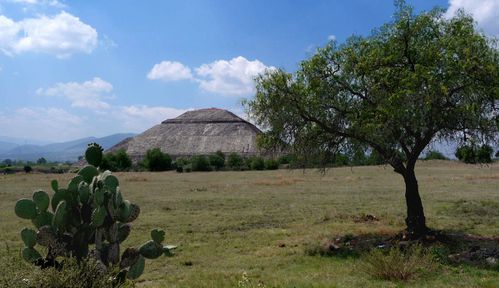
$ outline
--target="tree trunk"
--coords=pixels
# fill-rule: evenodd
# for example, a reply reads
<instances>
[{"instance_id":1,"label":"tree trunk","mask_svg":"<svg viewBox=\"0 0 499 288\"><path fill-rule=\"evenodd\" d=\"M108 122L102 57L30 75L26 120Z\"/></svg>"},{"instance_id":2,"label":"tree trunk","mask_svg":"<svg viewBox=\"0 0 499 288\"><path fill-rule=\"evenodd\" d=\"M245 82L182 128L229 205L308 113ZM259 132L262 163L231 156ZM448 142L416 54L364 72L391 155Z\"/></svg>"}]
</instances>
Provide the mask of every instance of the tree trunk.
<instances>
[{"instance_id":1,"label":"tree trunk","mask_svg":"<svg viewBox=\"0 0 499 288\"><path fill-rule=\"evenodd\" d=\"M405 195L407 208L407 214L406 223L407 227L408 237L412 239L418 238L425 235L428 231L426 225L423 207L421 199L419 194L419 190L417 180L413 169L407 169L403 175L406 187L406 191Z\"/></svg>"}]
</instances>

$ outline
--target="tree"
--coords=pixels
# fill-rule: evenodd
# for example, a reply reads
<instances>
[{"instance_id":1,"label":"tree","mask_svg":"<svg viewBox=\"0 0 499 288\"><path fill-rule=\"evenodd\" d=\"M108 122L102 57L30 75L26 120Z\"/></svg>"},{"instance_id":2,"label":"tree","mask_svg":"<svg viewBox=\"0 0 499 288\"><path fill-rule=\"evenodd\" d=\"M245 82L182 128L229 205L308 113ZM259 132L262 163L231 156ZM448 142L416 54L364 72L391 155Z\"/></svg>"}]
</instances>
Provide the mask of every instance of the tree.
<instances>
[{"instance_id":1,"label":"tree","mask_svg":"<svg viewBox=\"0 0 499 288\"><path fill-rule=\"evenodd\" d=\"M47 160L43 157L42 157L37 160L37 164L42 165L47 163Z\"/></svg>"},{"instance_id":2,"label":"tree","mask_svg":"<svg viewBox=\"0 0 499 288\"><path fill-rule=\"evenodd\" d=\"M27 174L31 172L32 172L32 167L29 165L25 165L23 168L23 169L25 172Z\"/></svg>"},{"instance_id":3,"label":"tree","mask_svg":"<svg viewBox=\"0 0 499 288\"><path fill-rule=\"evenodd\" d=\"M225 166L225 157L223 153L219 151L215 154L213 154L209 155L209 164L215 168L215 170L219 170Z\"/></svg>"},{"instance_id":4,"label":"tree","mask_svg":"<svg viewBox=\"0 0 499 288\"><path fill-rule=\"evenodd\" d=\"M170 156L168 154L164 153L158 148L155 148L147 150L145 158L143 163L146 168L150 171L165 171L171 169L172 160Z\"/></svg>"},{"instance_id":5,"label":"tree","mask_svg":"<svg viewBox=\"0 0 499 288\"><path fill-rule=\"evenodd\" d=\"M468 139L479 138L497 142L498 133L499 55L496 42L489 39L477 30L472 17L461 11L451 19L445 18L442 8L415 15L410 7L400 1L393 22L387 23L367 37L354 36L339 46L334 40L303 62L296 73L288 73L279 69L266 71L256 79L256 94L253 100L245 101L247 112L265 132L262 136L268 148L285 147L297 154L318 155L341 151L353 143L365 144L376 153L399 174L404 178L405 186L407 237L416 238L426 234L428 230L415 172L415 165L422 151L435 139Z\"/></svg>"},{"instance_id":6,"label":"tree","mask_svg":"<svg viewBox=\"0 0 499 288\"><path fill-rule=\"evenodd\" d=\"M124 149L120 149L114 153L107 153L103 155L102 163L101 164L101 168L106 170L110 170L114 172L119 171L128 171L131 167L132 165L132 161Z\"/></svg>"},{"instance_id":7,"label":"tree","mask_svg":"<svg viewBox=\"0 0 499 288\"><path fill-rule=\"evenodd\" d=\"M435 150L429 150L426 154L424 158L424 160L448 160L448 158L439 151Z\"/></svg>"},{"instance_id":8,"label":"tree","mask_svg":"<svg viewBox=\"0 0 499 288\"><path fill-rule=\"evenodd\" d=\"M238 154L236 153L230 153L228 157L228 165L231 169L235 170L239 170L243 167L244 163L244 159Z\"/></svg>"},{"instance_id":9,"label":"tree","mask_svg":"<svg viewBox=\"0 0 499 288\"><path fill-rule=\"evenodd\" d=\"M210 163L207 157L203 155L196 155L191 158L192 171L211 171Z\"/></svg>"}]
</instances>

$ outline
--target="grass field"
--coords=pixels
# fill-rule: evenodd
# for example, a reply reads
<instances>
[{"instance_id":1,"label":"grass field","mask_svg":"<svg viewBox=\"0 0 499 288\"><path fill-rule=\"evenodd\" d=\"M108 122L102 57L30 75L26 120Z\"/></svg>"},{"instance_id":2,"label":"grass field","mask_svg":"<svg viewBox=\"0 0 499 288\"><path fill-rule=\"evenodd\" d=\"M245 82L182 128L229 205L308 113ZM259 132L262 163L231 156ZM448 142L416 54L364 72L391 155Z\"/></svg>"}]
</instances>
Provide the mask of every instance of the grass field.
<instances>
[{"instance_id":1,"label":"grass field","mask_svg":"<svg viewBox=\"0 0 499 288\"><path fill-rule=\"evenodd\" d=\"M374 279L359 270L360 259L353 257L342 258L334 257L308 256L305 252L308 245L316 245L335 235L373 233L394 233L404 228L405 207L402 178L386 166L329 169L324 175L315 170L294 170L192 173L117 173L125 197L141 206L142 211L124 247L139 244L149 238L150 228L161 227L167 231L166 243L179 245L176 257L147 261L145 274L140 278L138 285L149 287L237 287L245 272L253 283L261 282L267 287L499 287L499 275L497 271L467 266L439 265L435 271L408 282L392 282ZM487 236L499 236L499 163L489 166L467 165L446 161L420 161L416 170L428 223L431 228L452 230ZM17 255L22 246L18 231L32 224L15 216L13 210L16 199L30 196L34 189L41 188L50 191L50 179L56 179L65 184L72 175L17 174L0 176L0 256ZM375 222L357 223L354 218L364 213L374 215L381 220Z\"/></svg>"}]
</instances>

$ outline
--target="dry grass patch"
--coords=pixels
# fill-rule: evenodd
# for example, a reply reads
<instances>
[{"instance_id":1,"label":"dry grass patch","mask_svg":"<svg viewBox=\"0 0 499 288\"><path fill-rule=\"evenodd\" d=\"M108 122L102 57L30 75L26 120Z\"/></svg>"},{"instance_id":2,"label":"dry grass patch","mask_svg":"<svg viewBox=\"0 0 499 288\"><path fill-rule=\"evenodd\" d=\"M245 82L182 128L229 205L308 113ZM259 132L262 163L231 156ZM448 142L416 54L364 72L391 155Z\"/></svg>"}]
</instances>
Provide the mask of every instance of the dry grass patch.
<instances>
[{"instance_id":1,"label":"dry grass patch","mask_svg":"<svg viewBox=\"0 0 499 288\"><path fill-rule=\"evenodd\" d=\"M422 247L418 245L416 245L403 250L396 248L392 248L387 251L380 249L373 250L362 258L362 262L360 266L361 270L371 276L377 279L396 281L406 281L414 278L422 274L430 272L434 269L436 265L431 255L424 251Z\"/></svg>"}]
</instances>

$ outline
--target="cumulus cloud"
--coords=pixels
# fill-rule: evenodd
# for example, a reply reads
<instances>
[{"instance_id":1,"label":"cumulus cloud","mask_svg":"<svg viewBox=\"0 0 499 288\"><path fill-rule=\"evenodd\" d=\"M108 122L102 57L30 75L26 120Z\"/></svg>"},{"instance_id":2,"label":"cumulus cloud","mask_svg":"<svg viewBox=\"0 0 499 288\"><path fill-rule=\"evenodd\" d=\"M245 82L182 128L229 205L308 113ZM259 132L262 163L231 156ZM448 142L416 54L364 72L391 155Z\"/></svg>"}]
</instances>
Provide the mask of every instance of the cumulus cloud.
<instances>
[{"instance_id":1,"label":"cumulus cloud","mask_svg":"<svg viewBox=\"0 0 499 288\"><path fill-rule=\"evenodd\" d=\"M10 2L22 4L31 5L45 5L57 7L64 7L65 5L60 2L56 0L10 0Z\"/></svg>"},{"instance_id":2,"label":"cumulus cloud","mask_svg":"<svg viewBox=\"0 0 499 288\"><path fill-rule=\"evenodd\" d=\"M195 69L201 89L206 91L224 95L235 95L239 96L248 95L254 93L254 80L257 75L264 72L267 69L275 69L272 67L268 67L258 60L250 61L243 57L239 56L228 61L224 60L219 60L208 64L204 64Z\"/></svg>"},{"instance_id":3,"label":"cumulus cloud","mask_svg":"<svg viewBox=\"0 0 499 288\"><path fill-rule=\"evenodd\" d=\"M97 110L109 108L109 104L103 101L103 99L113 97L109 94L113 91L113 86L109 83L97 77L96 77L91 80L80 83L76 82L58 83L51 87L43 89L44 88L40 88L35 92L39 95L63 97L71 101L72 107L77 107L95 109Z\"/></svg>"},{"instance_id":4,"label":"cumulus cloud","mask_svg":"<svg viewBox=\"0 0 499 288\"><path fill-rule=\"evenodd\" d=\"M162 61L161 63L155 64L146 77L152 80L175 81L192 79L191 69L179 62L173 61Z\"/></svg>"},{"instance_id":5,"label":"cumulus cloud","mask_svg":"<svg viewBox=\"0 0 499 288\"><path fill-rule=\"evenodd\" d=\"M455 15L459 9L464 9L467 13L471 13L478 24L484 31L485 33L496 36L499 36L499 0L483 0L479 1L475 0L449 0L449 7L446 13L446 17L451 17Z\"/></svg>"},{"instance_id":6,"label":"cumulus cloud","mask_svg":"<svg viewBox=\"0 0 499 288\"><path fill-rule=\"evenodd\" d=\"M43 15L36 18L28 18L17 22L0 14L0 50L7 55L14 55L28 52L43 53L54 55L60 58L66 58L75 53L91 53L97 45L98 41L98 32L90 25L83 23L79 18L63 11L57 15L50 17Z\"/></svg>"},{"instance_id":7,"label":"cumulus cloud","mask_svg":"<svg viewBox=\"0 0 499 288\"><path fill-rule=\"evenodd\" d=\"M0 111L0 123L2 123L2 133L13 137L26 138L39 140L60 141L79 138L89 132L84 129L84 120L78 116L74 115L63 109L50 107L49 108L33 107L24 107L13 111L5 112Z\"/></svg>"},{"instance_id":8,"label":"cumulus cloud","mask_svg":"<svg viewBox=\"0 0 499 288\"><path fill-rule=\"evenodd\" d=\"M176 81L183 80L191 80L199 84L200 89L204 91L222 95L237 96L246 96L255 92L254 78L268 69L276 69L271 66L267 66L258 60L249 61L244 57L240 56L229 60L218 60L211 63L204 64L194 69L195 73L194 76L190 68L178 62L164 61L155 65L148 74L147 77L152 80Z\"/></svg>"}]
</instances>

